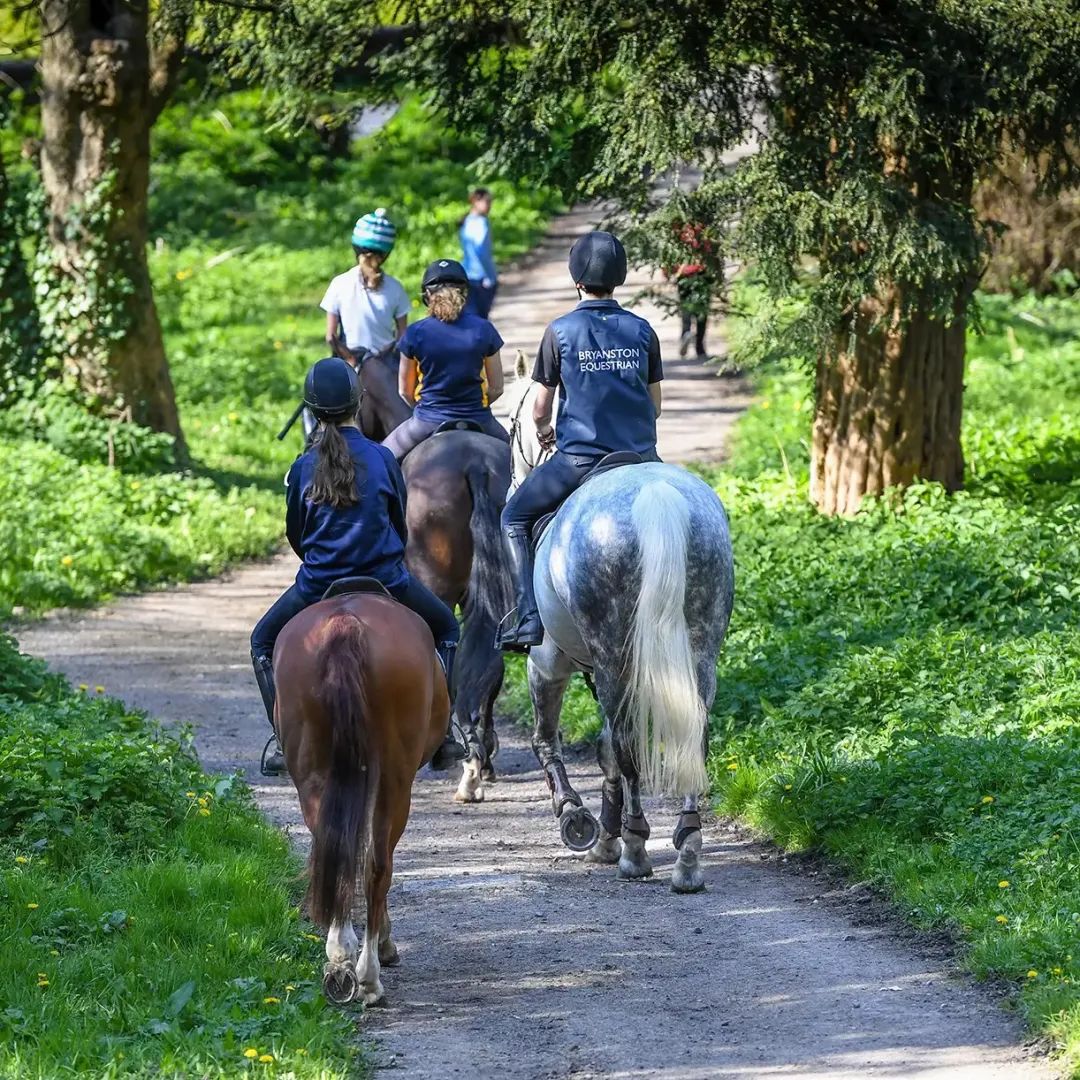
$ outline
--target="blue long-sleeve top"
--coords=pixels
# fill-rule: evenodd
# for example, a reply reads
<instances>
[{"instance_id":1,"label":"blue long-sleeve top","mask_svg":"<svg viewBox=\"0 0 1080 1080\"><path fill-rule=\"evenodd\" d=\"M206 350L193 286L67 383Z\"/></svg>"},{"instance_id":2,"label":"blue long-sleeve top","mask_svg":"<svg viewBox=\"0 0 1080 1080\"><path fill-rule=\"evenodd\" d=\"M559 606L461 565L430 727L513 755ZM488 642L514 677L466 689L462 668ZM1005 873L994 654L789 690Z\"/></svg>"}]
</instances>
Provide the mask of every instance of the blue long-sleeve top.
<instances>
[{"instance_id":1,"label":"blue long-sleeve top","mask_svg":"<svg viewBox=\"0 0 1080 1080\"><path fill-rule=\"evenodd\" d=\"M482 281L488 278L493 284L497 279L497 271L493 255L490 223L486 215L470 213L464 219L459 230L459 234L463 255L462 264L470 281Z\"/></svg>"},{"instance_id":2,"label":"blue long-sleeve top","mask_svg":"<svg viewBox=\"0 0 1080 1080\"><path fill-rule=\"evenodd\" d=\"M286 477L286 536L302 563L295 582L302 595L314 603L336 579L353 576L371 576L393 589L407 579L404 557L407 534L405 513L406 489L400 467L390 451L351 427L342 429L355 465L358 500L353 506L339 507L311 503L307 497L319 455L315 446L297 458Z\"/></svg>"}]
</instances>

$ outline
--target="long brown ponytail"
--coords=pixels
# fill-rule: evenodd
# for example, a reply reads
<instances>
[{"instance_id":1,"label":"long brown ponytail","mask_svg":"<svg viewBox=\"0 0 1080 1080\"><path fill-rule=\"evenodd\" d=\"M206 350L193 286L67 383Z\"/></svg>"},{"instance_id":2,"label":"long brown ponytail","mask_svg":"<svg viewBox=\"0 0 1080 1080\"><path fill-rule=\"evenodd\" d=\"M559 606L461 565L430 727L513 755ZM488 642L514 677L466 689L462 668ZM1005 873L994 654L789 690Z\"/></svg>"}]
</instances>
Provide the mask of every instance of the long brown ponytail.
<instances>
[{"instance_id":1,"label":"long brown ponytail","mask_svg":"<svg viewBox=\"0 0 1080 1080\"><path fill-rule=\"evenodd\" d=\"M318 454L312 482L306 494L309 501L314 504L328 505L334 508L342 508L354 505L359 501L358 488L360 480L352 454L338 424L332 421L324 421L316 443Z\"/></svg>"}]
</instances>

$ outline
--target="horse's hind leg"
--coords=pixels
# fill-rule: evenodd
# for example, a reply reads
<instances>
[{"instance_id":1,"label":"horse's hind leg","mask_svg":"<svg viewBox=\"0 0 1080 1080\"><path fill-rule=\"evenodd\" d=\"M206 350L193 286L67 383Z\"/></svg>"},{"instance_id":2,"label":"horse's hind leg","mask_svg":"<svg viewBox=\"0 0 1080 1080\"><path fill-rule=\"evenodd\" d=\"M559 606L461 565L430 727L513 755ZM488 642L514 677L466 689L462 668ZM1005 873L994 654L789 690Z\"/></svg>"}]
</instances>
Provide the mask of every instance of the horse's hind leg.
<instances>
[{"instance_id":1,"label":"horse's hind leg","mask_svg":"<svg viewBox=\"0 0 1080 1080\"><path fill-rule=\"evenodd\" d=\"M569 659L548 640L543 645L531 650L528 663L528 678L535 722L532 745L551 792L553 814L559 819L561 836L564 844L574 851L587 851L594 845L599 834L597 824L570 783L562 757L559 721L564 694L574 668Z\"/></svg>"},{"instance_id":2,"label":"horse's hind leg","mask_svg":"<svg viewBox=\"0 0 1080 1080\"><path fill-rule=\"evenodd\" d=\"M652 875L653 870L646 848L646 842L651 832L641 804L639 778L630 733L626 731L624 722L618 720L613 727L613 748L622 776L624 801L621 834L623 843L618 865L618 876L627 879L642 879Z\"/></svg>"},{"instance_id":3,"label":"horse's hind leg","mask_svg":"<svg viewBox=\"0 0 1080 1080\"><path fill-rule=\"evenodd\" d=\"M597 758L604 777L602 788L602 802L600 818L600 837L597 843L586 855L587 861L603 864L616 864L619 860L622 849L620 837L623 803L623 792L621 776L612 746L611 725L605 720L605 724L597 745Z\"/></svg>"},{"instance_id":4,"label":"horse's hind leg","mask_svg":"<svg viewBox=\"0 0 1080 1080\"><path fill-rule=\"evenodd\" d=\"M492 717L495 700L503 682L503 662L501 654L493 651L487 661L483 672L474 679L476 686L469 689L469 699L474 705L468 717L467 738L469 754L463 764L462 776L454 796L455 801L466 803L483 802L484 796L483 782L494 780L494 771L491 767L491 756L495 742Z\"/></svg>"},{"instance_id":5,"label":"horse's hind leg","mask_svg":"<svg viewBox=\"0 0 1080 1080\"><path fill-rule=\"evenodd\" d=\"M360 995L366 1005L374 1005L384 997L384 989L381 980L381 955L389 953L389 949L382 942L385 927L386 941L391 946L386 900L392 877L392 858L389 841L389 830L383 827L373 839L364 876L364 884L367 910L363 943L356 970L360 985Z\"/></svg>"},{"instance_id":6,"label":"horse's hind leg","mask_svg":"<svg viewBox=\"0 0 1080 1080\"><path fill-rule=\"evenodd\" d=\"M672 873L671 888L676 893L692 893L701 891L704 887L704 875L700 865L700 853L702 844L701 820L698 810L698 796L687 796L673 835L673 844L679 854Z\"/></svg>"}]
</instances>

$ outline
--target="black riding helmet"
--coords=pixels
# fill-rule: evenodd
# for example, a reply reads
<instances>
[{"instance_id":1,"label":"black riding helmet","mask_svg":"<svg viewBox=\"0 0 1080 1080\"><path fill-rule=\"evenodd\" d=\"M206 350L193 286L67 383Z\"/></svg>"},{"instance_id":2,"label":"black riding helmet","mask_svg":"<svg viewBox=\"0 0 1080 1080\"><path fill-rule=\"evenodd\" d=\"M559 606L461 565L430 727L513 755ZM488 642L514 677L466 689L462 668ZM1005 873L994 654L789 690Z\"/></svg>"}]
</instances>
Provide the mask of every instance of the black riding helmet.
<instances>
[{"instance_id":1,"label":"black riding helmet","mask_svg":"<svg viewBox=\"0 0 1080 1080\"><path fill-rule=\"evenodd\" d=\"M360 402L360 390L358 378L351 365L337 357L329 357L318 361L310 368L305 380L304 391L304 403L316 417L322 420L340 419L355 414Z\"/></svg>"},{"instance_id":2,"label":"black riding helmet","mask_svg":"<svg viewBox=\"0 0 1080 1080\"><path fill-rule=\"evenodd\" d=\"M610 292L624 283L627 273L627 256L622 243L611 232L596 231L583 235L574 243L569 256L569 268L574 283L596 292Z\"/></svg>"},{"instance_id":3,"label":"black riding helmet","mask_svg":"<svg viewBox=\"0 0 1080 1080\"><path fill-rule=\"evenodd\" d=\"M455 285L467 289L469 285L469 279L463 267L458 261L448 259L434 261L426 268L422 280L422 294L426 295L429 289L442 285Z\"/></svg>"}]
</instances>

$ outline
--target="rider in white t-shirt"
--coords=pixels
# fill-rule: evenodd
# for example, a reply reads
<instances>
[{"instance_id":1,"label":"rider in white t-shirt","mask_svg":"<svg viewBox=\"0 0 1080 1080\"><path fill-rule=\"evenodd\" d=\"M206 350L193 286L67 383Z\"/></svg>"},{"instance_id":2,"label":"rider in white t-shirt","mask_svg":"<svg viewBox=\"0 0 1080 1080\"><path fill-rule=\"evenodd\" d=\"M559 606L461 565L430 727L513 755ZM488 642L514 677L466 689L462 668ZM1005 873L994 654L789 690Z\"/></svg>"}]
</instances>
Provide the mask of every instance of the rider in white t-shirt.
<instances>
[{"instance_id":1,"label":"rider in white t-shirt","mask_svg":"<svg viewBox=\"0 0 1080 1080\"><path fill-rule=\"evenodd\" d=\"M397 279L383 273L382 265L393 249L397 231L382 207L358 219L352 234L352 244L357 260L356 268L333 278L320 305L327 314L326 340L334 353L356 366L358 357L363 351L382 352L388 350L404 332L411 304L405 289Z\"/></svg>"}]
</instances>

